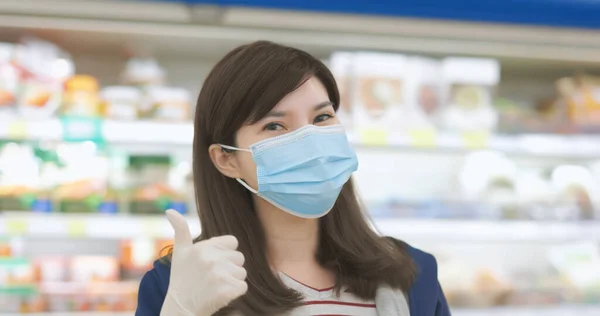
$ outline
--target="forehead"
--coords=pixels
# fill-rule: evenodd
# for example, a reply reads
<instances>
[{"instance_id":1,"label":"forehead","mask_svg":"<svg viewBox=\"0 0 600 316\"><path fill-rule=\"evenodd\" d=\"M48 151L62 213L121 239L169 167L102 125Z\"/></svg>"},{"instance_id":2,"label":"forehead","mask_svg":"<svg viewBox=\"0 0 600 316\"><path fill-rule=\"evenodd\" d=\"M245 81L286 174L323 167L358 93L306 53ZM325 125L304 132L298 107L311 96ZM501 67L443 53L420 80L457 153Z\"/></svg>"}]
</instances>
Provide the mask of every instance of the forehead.
<instances>
[{"instance_id":1,"label":"forehead","mask_svg":"<svg viewBox=\"0 0 600 316\"><path fill-rule=\"evenodd\" d=\"M296 109L298 110L312 108L317 104L330 100L326 89L319 79L313 76L295 90L291 92L283 98L277 104L273 109L273 111L288 111Z\"/></svg>"}]
</instances>

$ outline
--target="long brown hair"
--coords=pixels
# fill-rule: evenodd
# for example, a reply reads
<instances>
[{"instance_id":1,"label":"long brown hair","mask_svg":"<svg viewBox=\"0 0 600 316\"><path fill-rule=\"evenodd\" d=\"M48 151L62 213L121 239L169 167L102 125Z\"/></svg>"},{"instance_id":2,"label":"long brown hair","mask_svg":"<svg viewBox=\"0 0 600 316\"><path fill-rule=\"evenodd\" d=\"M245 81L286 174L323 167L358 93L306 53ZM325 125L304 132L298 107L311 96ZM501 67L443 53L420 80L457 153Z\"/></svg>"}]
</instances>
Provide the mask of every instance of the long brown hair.
<instances>
[{"instance_id":1,"label":"long brown hair","mask_svg":"<svg viewBox=\"0 0 600 316\"><path fill-rule=\"evenodd\" d=\"M239 241L239 249L246 257L248 292L217 313L224 316L234 310L246 315L279 315L300 304L302 298L299 293L284 286L274 274L267 260L265 235L254 208L251 193L233 179L226 177L217 170L209 156L208 147L216 143L236 145L236 134L242 125L258 121L265 115L285 96L296 89L309 78L314 76L321 81L337 111L340 98L334 77L324 64L304 51L264 41L259 41L233 49L212 70L206 79L199 95L195 117L195 131L193 149L193 167L196 198L202 231L196 242L222 235L235 235ZM320 219L320 240L316 258L318 262L335 273L338 294L342 287L362 298L373 299L378 285L384 283L408 293L415 274L415 267L408 253L391 242L378 236L370 227L358 201L352 181L347 181L332 211Z\"/></svg>"}]
</instances>

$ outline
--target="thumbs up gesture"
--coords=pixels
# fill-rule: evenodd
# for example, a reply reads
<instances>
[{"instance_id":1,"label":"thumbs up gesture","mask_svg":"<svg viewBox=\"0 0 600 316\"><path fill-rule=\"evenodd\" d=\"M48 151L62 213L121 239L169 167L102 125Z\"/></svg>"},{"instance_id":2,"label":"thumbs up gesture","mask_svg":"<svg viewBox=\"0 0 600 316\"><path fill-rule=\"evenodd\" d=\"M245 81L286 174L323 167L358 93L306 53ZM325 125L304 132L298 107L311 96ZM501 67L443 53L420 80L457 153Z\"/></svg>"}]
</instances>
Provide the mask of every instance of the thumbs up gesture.
<instances>
[{"instance_id":1,"label":"thumbs up gesture","mask_svg":"<svg viewBox=\"0 0 600 316\"><path fill-rule=\"evenodd\" d=\"M209 316L247 292L246 271L243 267L244 257L242 253L236 250L238 246L238 240L233 236L221 236L198 242L194 244L189 229L187 222L183 216L174 210L167 210L166 215L175 233L174 244L171 265L170 283L161 313L162 316L167 315Z\"/></svg>"}]
</instances>

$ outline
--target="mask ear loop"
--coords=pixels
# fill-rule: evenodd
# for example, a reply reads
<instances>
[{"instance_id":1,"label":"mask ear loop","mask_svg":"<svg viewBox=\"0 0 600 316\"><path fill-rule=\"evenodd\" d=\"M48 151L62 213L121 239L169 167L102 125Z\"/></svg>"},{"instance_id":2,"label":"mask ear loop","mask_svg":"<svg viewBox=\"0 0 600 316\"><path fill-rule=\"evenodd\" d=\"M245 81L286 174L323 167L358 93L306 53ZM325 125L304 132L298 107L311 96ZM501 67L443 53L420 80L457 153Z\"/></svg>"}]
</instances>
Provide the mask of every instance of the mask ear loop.
<instances>
[{"instance_id":1,"label":"mask ear loop","mask_svg":"<svg viewBox=\"0 0 600 316\"><path fill-rule=\"evenodd\" d=\"M250 187L246 182L239 178L236 178L237 183L238 182L246 188L246 189L255 194L258 194L258 191ZM224 149L236 151L239 151L252 152L252 151L248 149L244 149L226 145L220 144L219 145Z\"/></svg>"},{"instance_id":2,"label":"mask ear loop","mask_svg":"<svg viewBox=\"0 0 600 316\"><path fill-rule=\"evenodd\" d=\"M249 149L245 149L239 148L232 146L225 145L221 144L217 144L221 147L225 149L237 151L241 151L250 152L252 151Z\"/></svg>"}]
</instances>

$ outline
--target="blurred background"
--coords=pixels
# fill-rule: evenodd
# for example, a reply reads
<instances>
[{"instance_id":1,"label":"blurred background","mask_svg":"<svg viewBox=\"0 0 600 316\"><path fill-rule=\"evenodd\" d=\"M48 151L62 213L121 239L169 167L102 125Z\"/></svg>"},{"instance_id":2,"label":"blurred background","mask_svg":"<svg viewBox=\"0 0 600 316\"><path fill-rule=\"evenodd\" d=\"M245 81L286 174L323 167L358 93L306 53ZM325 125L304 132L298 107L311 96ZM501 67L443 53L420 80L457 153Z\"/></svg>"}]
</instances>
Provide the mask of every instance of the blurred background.
<instances>
[{"instance_id":1,"label":"blurred background","mask_svg":"<svg viewBox=\"0 0 600 316\"><path fill-rule=\"evenodd\" d=\"M198 233L191 177L192 118L197 94L210 67L232 47L262 38L307 50L328 64L338 80L342 98L340 114L362 163L354 178L378 230L437 255L440 280L455 316L507 315L600 315L600 3L596 1L553 0L471 1L460 0L382 1L214 1L4 0L0 2L0 316L25 313L69 315L134 315L138 281L173 235L161 213L169 207L189 215L190 226Z\"/></svg>"}]
</instances>

